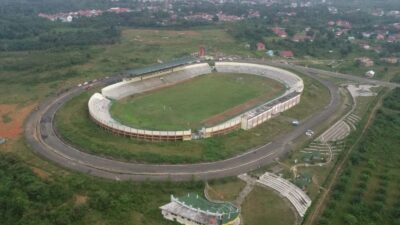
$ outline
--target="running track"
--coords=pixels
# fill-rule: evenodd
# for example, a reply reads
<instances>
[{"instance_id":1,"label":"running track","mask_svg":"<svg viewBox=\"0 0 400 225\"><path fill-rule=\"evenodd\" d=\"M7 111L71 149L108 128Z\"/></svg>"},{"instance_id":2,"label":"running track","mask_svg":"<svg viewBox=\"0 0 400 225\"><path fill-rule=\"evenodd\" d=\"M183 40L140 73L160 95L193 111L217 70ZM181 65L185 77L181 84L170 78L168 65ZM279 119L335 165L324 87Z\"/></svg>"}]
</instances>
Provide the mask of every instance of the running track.
<instances>
[{"instance_id":1,"label":"running track","mask_svg":"<svg viewBox=\"0 0 400 225\"><path fill-rule=\"evenodd\" d=\"M262 63L298 70L319 81L329 89L331 97L330 103L325 107L313 115L289 132L276 137L273 141L255 149L250 149L246 153L224 160L206 163L171 165L128 163L89 154L78 150L67 143L62 141L57 135L53 125L54 115L60 107L74 97L86 91L81 87L75 87L44 102L29 117L26 122L25 135L28 143L32 148L34 152L47 159L65 168L99 177L117 180L172 180L177 181L199 179L203 180L238 175L258 168L272 162L277 158L283 157L291 150L290 145L295 139L303 135L306 130L314 128L326 120L335 113L340 105L340 96L338 88L335 84L327 80L321 79L319 75L332 76L367 83L376 83L385 86L391 87L400 86L392 83L376 81L361 78L353 76L334 73L291 65L275 63L266 63L261 61L247 60L247 62ZM122 77L117 75L104 80L97 81L94 86L103 86L115 82Z\"/></svg>"}]
</instances>

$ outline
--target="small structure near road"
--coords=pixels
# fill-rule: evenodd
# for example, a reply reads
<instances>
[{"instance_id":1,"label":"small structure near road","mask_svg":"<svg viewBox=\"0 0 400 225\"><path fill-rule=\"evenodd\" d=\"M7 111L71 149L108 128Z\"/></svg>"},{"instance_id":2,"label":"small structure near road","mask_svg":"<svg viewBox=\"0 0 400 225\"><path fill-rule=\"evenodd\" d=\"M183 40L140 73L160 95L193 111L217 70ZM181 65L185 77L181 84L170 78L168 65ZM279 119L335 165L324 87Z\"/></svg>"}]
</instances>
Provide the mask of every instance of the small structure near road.
<instances>
[{"instance_id":1,"label":"small structure near road","mask_svg":"<svg viewBox=\"0 0 400 225\"><path fill-rule=\"evenodd\" d=\"M373 90L373 88L376 88L380 86L376 85L364 84L361 85L351 84L347 86L347 88L353 97L364 96L366 97L371 96L375 96L377 95L376 91Z\"/></svg>"},{"instance_id":2,"label":"small structure near road","mask_svg":"<svg viewBox=\"0 0 400 225\"><path fill-rule=\"evenodd\" d=\"M310 130L307 130L305 134L310 137L314 135L314 131L313 131L309 129Z\"/></svg>"},{"instance_id":3,"label":"small structure near road","mask_svg":"<svg viewBox=\"0 0 400 225\"><path fill-rule=\"evenodd\" d=\"M160 207L162 215L166 219L180 223L186 225L229 225L240 225L240 209L228 202L224 203L219 203L211 202L205 199L197 194L193 193L188 193L187 195L180 197L175 197L171 195L171 202L167 204Z\"/></svg>"},{"instance_id":4,"label":"small structure near road","mask_svg":"<svg viewBox=\"0 0 400 225\"><path fill-rule=\"evenodd\" d=\"M260 51L265 50L265 44L261 42L258 42L256 45L257 50Z\"/></svg>"},{"instance_id":5,"label":"small structure near road","mask_svg":"<svg viewBox=\"0 0 400 225\"><path fill-rule=\"evenodd\" d=\"M375 76L375 72L376 71L370 70L366 72L365 75L365 76L369 78L373 78Z\"/></svg>"},{"instance_id":6,"label":"small structure near road","mask_svg":"<svg viewBox=\"0 0 400 225\"><path fill-rule=\"evenodd\" d=\"M1 138L0 136L0 145L3 144L7 143L6 142L5 138Z\"/></svg>"},{"instance_id":7,"label":"small structure near road","mask_svg":"<svg viewBox=\"0 0 400 225\"><path fill-rule=\"evenodd\" d=\"M365 57L361 57L356 59L360 64L361 65L365 67L370 67L374 66L374 62L371 58Z\"/></svg>"},{"instance_id":8,"label":"small structure near road","mask_svg":"<svg viewBox=\"0 0 400 225\"><path fill-rule=\"evenodd\" d=\"M290 58L288 59L293 58L294 58L294 53L292 51L288 50L285 50L280 52L280 56L284 58Z\"/></svg>"},{"instance_id":9,"label":"small structure near road","mask_svg":"<svg viewBox=\"0 0 400 225\"><path fill-rule=\"evenodd\" d=\"M297 120L293 120L292 123L293 126L297 126L301 123Z\"/></svg>"}]
</instances>

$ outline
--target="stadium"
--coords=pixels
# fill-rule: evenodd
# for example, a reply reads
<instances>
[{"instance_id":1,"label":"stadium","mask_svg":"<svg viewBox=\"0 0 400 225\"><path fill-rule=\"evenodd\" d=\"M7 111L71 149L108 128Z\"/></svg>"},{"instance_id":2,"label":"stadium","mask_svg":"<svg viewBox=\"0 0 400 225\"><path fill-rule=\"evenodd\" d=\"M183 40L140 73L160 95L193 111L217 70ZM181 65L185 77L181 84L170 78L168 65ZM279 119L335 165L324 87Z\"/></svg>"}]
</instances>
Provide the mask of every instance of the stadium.
<instances>
[{"instance_id":1,"label":"stadium","mask_svg":"<svg viewBox=\"0 0 400 225\"><path fill-rule=\"evenodd\" d=\"M100 93L94 93L88 101L89 114L92 120L102 128L115 134L132 138L154 141L185 141L211 137L226 134L239 129L248 130L258 126L268 120L293 107L299 103L304 86L303 81L300 77L288 71L265 65L240 62L204 62L191 58L187 58L129 71L122 81L114 83L103 88ZM236 81L245 79L247 75L260 78L267 79L271 82L275 82L282 86L282 90L271 98L266 98L242 109L226 115L223 120L218 120L213 124L203 124L199 127L184 129L170 129L164 130L151 127L139 127L139 124L127 124L120 119L116 119L112 113L114 105L127 98L141 96L158 91L160 96L167 95L166 90L182 84L191 85L194 81L211 74L215 76L235 77ZM175 97L175 104L181 105L190 104L187 102L195 102L199 95L195 93L191 93L189 98L184 101L178 101L179 98ZM221 105L224 99L219 102L214 102L204 106L194 107L199 111L212 108ZM183 117L195 111L187 108L185 112L174 112L176 117ZM164 111L168 109L163 103L141 102L142 104L158 104L159 111ZM167 120L164 112L160 112L160 123L154 118L147 118L161 124ZM237 93L235 100L240 96L240 91L246 91L252 87L246 86L241 90L237 90L229 94ZM233 105L226 106L222 111L236 108L234 104L243 104L234 100ZM198 120L205 120L216 115L209 114ZM201 93L209 91L208 87L202 87ZM209 110L217 114L222 112ZM261 80L255 83L266 82ZM128 111L128 117L132 117Z\"/></svg>"}]
</instances>

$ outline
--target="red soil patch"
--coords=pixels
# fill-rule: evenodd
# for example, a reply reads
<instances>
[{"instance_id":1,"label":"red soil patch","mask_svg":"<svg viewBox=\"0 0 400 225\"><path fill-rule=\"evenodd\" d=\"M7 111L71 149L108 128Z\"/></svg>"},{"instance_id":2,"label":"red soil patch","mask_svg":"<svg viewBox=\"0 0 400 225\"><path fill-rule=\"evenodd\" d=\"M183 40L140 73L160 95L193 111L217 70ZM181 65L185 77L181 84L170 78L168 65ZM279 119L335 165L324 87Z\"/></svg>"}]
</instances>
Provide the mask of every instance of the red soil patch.
<instances>
[{"instance_id":1,"label":"red soil patch","mask_svg":"<svg viewBox=\"0 0 400 225\"><path fill-rule=\"evenodd\" d=\"M12 104L0 104L0 137L6 137L4 138L14 139L21 135L23 131L23 124L26 118L33 109L35 108L36 104L32 104L24 107L19 107L18 105ZM4 121L3 117L7 117L10 118L10 121Z\"/></svg>"}]
</instances>

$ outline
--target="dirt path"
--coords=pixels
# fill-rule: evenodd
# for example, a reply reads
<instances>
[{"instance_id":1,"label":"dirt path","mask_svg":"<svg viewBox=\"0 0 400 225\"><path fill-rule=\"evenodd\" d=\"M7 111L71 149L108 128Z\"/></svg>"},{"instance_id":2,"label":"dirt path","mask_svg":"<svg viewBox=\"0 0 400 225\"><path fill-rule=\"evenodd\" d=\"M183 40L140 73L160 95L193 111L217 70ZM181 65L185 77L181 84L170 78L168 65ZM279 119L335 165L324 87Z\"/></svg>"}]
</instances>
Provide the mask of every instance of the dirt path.
<instances>
[{"instance_id":1,"label":"dirt path","mask_svg":"<svg viewBox=\"0 0 400 225\"><path fill-rule=\"evenodd\" d=\"M303 224L304 225L312 225L316 224L318 218L325 208L326 204L327 203L329 194L333 187L336 182L335 182L340 173L341 172L344 165L353 150L358 144L363 137L365 133L372 123L375 116L377 110L381 107L383 98L384 97L386 93L380 97L380 98L377 103L374 107L360 135L352 146L346 154L343 159L336 168L325 192L323 192L323 193L320 198L319 198L315 208L306 219Z\"/></svg>"},{"instance_id":2,"label":"dirt path","mask_svg":"<svg viewBox=\"0 0 400 225\"><path fill-rule=\"evenodd\" d=\"M32 171L38 176L41 178L45 179L49 179L50 175L49 173L37 167L35 167L31 166Z\"/></svg>"},{"instance_id":3,"label":"dirt path","mask_svg":"<svg viewBox=\"0 0 400 225\"><path fill-rule=\"evenodd\" d=\"M234 203L236 206L240 207L243 203L246 198L254 188L255 185L257 181L256 179L251 177L246 174L242 174L237 177L247 183L246 184L246 185L239 194Z\"/></svg>"},{"instance_id":4,"label":"dirt path","mask_svg":"<svg viewBox=\"0 0 400 225\"><path fill-rule=\"evenodd\" d=\"M15 104L0 104L0 137L8 138L10 139L14 139L18 137L22 134L23 130L23 124L26 118L33 109L35 108L36 104L33 104L26 106L21 107Z\"/></svg>"}]
</instances>

